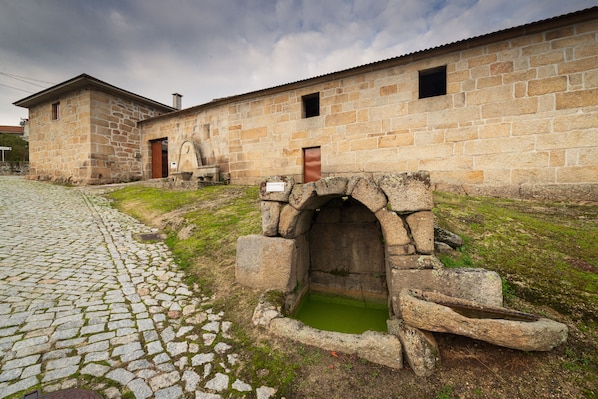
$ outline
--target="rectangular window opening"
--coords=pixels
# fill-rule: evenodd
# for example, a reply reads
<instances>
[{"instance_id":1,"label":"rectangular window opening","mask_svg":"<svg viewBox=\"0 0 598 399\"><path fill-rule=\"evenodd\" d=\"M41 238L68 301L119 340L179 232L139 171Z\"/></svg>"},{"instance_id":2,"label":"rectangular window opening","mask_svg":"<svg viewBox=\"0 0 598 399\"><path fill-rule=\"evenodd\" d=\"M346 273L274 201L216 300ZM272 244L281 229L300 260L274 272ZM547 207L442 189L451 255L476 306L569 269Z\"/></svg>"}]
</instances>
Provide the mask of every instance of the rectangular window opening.
<instances>
[{"instance_id":1,"label":"rectangular window opening","mask_svg":"<svg viewBox=\"0 0 598 399\"><path fill-rule=\"evenodd\" d=\"M437 96L446 95L447 91L446 64L445 66L419 71L419 97L420 99Z\"/></svg>"},{"instance_id":2,"label":"rectangular window opening","mask_svg":"<svg viewBox=\"0 0 598 399\"><path fill-rule=\"evenodd\" d=\"M58 120L60 117L60 103L58 102L52 104L52 120Z\"/></svg>"},{"instance_id":3,"label":"rectangular window opening","mask_svg":"<svg viewBox=\"0 0 598 399\"><path fill-rule=\"evenodd\" d=\"M319 93L315 93L303 96L302 95L303 115L304 118L308 118L318 116L320 115L320 101Z\"/></svg>"}]
</instances>

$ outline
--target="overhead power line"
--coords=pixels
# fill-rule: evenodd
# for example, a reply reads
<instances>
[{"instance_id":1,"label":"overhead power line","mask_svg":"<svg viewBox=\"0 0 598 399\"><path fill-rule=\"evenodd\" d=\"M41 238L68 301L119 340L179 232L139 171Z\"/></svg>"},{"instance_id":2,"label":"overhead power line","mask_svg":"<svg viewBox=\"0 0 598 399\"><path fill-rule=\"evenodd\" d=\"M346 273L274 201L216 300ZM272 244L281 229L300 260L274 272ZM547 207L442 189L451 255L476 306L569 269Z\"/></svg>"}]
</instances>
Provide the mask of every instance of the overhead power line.
<instances>
[{"instance_id":1,"label":"overhead power line","mask_svg":"<svg viewBox=\"0 0 598 399\"><path fill-rule=\"evenodd\" d=\"M24 89L9 85L2 83L0 83L0 86L2 86L10 88L21 91L28 93L34 93L34 91Z\"/></svg>"},{"instance_id":2,"label":"overhead power line","mask_svg":"<svg viewBox=\"0 0 598 399\"><path fill-rule=\"evenodd\" d=\"M0 86L8 87L9 88L27 93L33 93L39 90L31 87L22 87L23 83L28 85L33 86L44 89L55 83L29 77L18 75L6 72L0 72L0 76L4 76L22 83L17 86L0 82Z\"/></svg>"},{"instance_id":3,"label":"overhead power line","mask_svg":"<svg viewBox=\"0 0 598 399\"><path fill-rule=\"evenodd\" d=\"M41 87L47 87L47 85L45 86L39 85L35 83L32 83L31 81L43 83L52 85L56 84L53 82L47 81L18 75L5 72L0 72L1 75L4 75L13 79L22 81L29 84L35 85Z\"/></svg>"}]
</instances>

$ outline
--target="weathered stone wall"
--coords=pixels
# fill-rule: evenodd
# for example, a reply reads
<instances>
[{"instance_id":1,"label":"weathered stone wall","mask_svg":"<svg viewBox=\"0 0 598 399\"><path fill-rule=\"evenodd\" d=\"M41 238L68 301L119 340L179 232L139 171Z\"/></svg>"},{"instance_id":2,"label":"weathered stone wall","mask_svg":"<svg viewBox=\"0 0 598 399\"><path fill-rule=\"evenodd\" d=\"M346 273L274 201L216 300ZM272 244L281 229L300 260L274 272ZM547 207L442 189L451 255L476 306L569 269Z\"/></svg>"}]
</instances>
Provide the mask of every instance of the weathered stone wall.
<instances>
[{"instance_id":1,"label":"weathered stone wall","mask_svg":"<svg viewBox=\"0 0 598 399\"><path fill-rule=\"evenodd\" d=\"M140 132L136 125L137 121L158 115L160 112L148 106L96 90L81 89L59 97L50 103L43 104L30 109L30 161L31 167L29 177L35 179L63 181L85 184L95 184L128 181L141 179L141 163ZM60 114L58 119L52 120L52 105L55 101L60 103Z\"/></svg>"},{"instance_id":2,"label":"weathered stone wall","mask_svg":"<svg viewBox=\"0 0 598 399\"><path fill-rule=\"evenodd\" d=\"M21 175L21 176L29 174L29 162L24 161L22 162L8 162L0 162L0 175Z\"/></svg>"},{"instance_id":3,"label":"weathered stone wall","mask_svg":"<svg viewBox=\"0 0 598 399\"><path fill-rule=\"evenodd\" d=\"M180 148L185 141L192 141L199 150L201 157L201 164L206 165L218 165L220 175L224 180L228 180L229 174L228 121L227 108L214 108L200 112L188 114L177 114L155 120L145 121L140 124L142 131L143 179L151 179L151 140L168 138L168 153L169 163L178 161Z\"/></svg>"},{"instance_id":4,"label":"weathered stone wall","mask_svg":"<svg viewBox=\"0 0 598 399\"><path fill-rule=\"evenodd\" d=\"M171 119L166 118L144 125L145 145L150 137L167 136L176 143L202 133L203 126L209 125L212 135L199 137L203 152L230 173L232 184L258 184L264 177L276 174L290 176L302 182L302 148L321 146L323 176L374 176L429 169L432 183L439 188L477 194L574 199L596 199L598 187L598 40L598 20L542 30L531 29L528 34L506 39L496 36L493 43L482 40L473 41L460 49L430 52L429 56L406 57L339 75L306 81L206 105ZM443 65L447 67L447 95L418 99L418 71ZM301 96L320 92L320 116L303 119Z\"/></svg>"},{"instance_id":5,"label":"weathered stone wall","mask_svg":"<svg viewBox=\"0 0 598 399\"><path fill-rule=\"evenodd\" d=\"M148 106L99 91L94 90L91 96L92 108L90 137L91 145L91 158L87 166L88 178L95 182L124 181L138 180L142 179L141 158L141 138L140 131L136 124L140 120L146 119L161 113Z\"/></svg>"},{"instance_id":6,"label":"weathered stone wall","mask_svg":"<svg viewBox=\"0 0 598 399\"><path fill-rule=\"evenodd\" d=\"M30 171L28 178L46 180L69 181L76 182L86 180L86 175L80 175L79 167L90 158L89 131L90 127L90 91L81 89L63 96L51 102L39 105L29 109L29 129L30 139L29 143ZM52 106L53 102L60 102L60 118L52 120Z\"/></svg>"}]
</instances>

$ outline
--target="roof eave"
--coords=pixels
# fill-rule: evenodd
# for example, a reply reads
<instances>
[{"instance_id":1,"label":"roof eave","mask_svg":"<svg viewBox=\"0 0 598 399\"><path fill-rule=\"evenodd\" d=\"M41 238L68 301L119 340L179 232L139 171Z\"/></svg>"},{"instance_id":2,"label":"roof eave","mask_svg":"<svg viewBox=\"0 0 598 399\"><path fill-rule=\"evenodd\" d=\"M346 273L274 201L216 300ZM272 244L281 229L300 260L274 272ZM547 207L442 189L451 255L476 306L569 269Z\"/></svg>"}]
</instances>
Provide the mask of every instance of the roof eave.
<instances>
[{"instance_id":1,"label":"roof eave","mask_svg":"<svg viewBox=\"0 0 598 399\"><path fill-rule=\"evenodd\" d=\"M245 93L222 98L164 115L155 116L138 122L139 123L149 122L167 117L182 115L213 107L235 102L246 99L259 97L266 94L270 95L289 90L301 88L348 77L365 72L372 72L392 66L398 66L457 51L465 50L483 45L541 32L560 28L575 23L580 23L598 18L598 6L596 6L575 12L485 34L438 46L359 66L310 78Z\"/></svg>"},{"instance_id":2,"label":"roof eave","mask_svg":"<svg viewBox=\"0 0 598 399\"><path fill-rule=\"evenodd\" d=\"M30 108L36 105L56 100L62 95L83 88L95 88L99 90L113 94L156 107L166 112L170 112L175 110L174 108L142 96L136 94L109 84L86 74L81 75L24 98L13 103L14 105L26 108Z\"/></svg>"}]
</instances>

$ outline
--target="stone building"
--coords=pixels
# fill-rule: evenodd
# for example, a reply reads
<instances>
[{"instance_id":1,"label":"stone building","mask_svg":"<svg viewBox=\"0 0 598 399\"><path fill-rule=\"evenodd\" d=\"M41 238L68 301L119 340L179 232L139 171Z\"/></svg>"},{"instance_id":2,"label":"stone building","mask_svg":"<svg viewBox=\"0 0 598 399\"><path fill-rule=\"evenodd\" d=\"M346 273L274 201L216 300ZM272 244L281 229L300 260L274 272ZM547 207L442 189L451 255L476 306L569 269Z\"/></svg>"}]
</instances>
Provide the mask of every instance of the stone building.
<instances>
[{"instance_id":1,"label":"stone building","mask_svg":"<svg viewBox=\"0 0 598 399\"><path fill-rule=\"evenodd\" d=\"M79 184L97 184L137 180L141 180L141 134L136 124L140 120L173 111L173 108L116 87L84 74L18 101L14 105L29 108L30 163L30 178L68 182Z\"/></svg>"},{"instance_id":2,"label":"stone building","mask_svg":"<svg viewBox=\"0 0 598 399\"><path fill-rule=\"evenodd\" d=\"M331 176L379 176L384 174L428 170L436 188L474 194L580 200L595 200L598 181L598 6L585 10L292 83L216 100L205 104L173 112L168 107L149 109L139 117L138 130L131 125L130 149L139 138L140 163L124 162L121 176L110 176L114 179L165 177L169 172L187 173L194 178L202 178L196 166L217 165L220 178L235 184L256 184L268 176L279 175L290 176L300 183ZM54 143L54 155L45 154L47 142L40 140L48 129L52 99L30 110L32 140L39 143L32 155L33 175L53 174L59 163L70 163L57 154L65 144ZM100 181L98 172L92 176L83 164L76 177L83 182ZM182 167L183 152L198 157L188 171ZM33 154L43 153L48 162L43 169L35 165ZM114 142L101 142L102 150L111 153ZM28 107L38 94L15 104ZM156 164L167 165L171 170L157 171ZM73 149L67 156L86 158ZM64 124L69 131L78 127ZM167 151L167 160L160 150Z\"/></svg>"}]
</instances>

